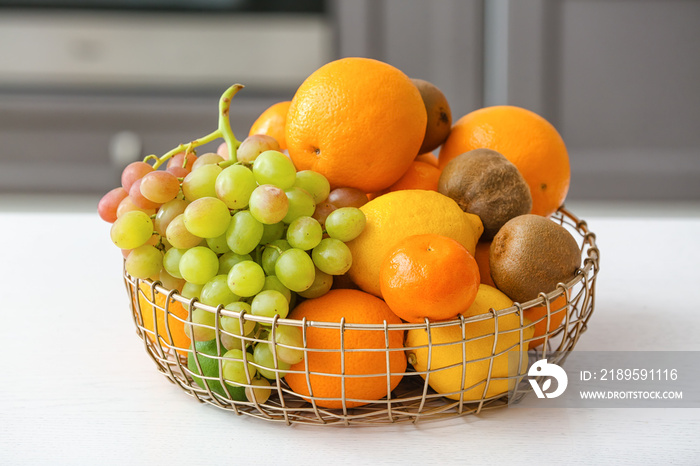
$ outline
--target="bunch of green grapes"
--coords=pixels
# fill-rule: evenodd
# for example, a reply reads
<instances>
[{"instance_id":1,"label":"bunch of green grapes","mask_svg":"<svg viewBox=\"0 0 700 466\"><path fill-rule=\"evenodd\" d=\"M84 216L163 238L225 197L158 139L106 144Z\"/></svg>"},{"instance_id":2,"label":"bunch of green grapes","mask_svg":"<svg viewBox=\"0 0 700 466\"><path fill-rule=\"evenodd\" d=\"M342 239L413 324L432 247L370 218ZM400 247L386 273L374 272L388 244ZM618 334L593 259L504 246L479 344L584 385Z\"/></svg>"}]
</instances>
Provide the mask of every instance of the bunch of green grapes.
<instances>
[{"instance_id":1,"label":"bunch of green grapes","mask_svg":"<svg viewBox=\"0 0 700 466\"><path fill-rule=\"evenodd\" d=\"M297 172L290 158L280 151L277 142L268 136L253 135L238 144L223 118L217 131L187 145L181 145L159 158L152 156L127 166L122 173L122 186L107 193L98 203L98 214L112 225L110 233L113 243L124 252L126 272L133 277L160 282L164 287L213 307L220 307L232 313L221 313L217 330L216 314L200 309L193 310L187 332L194 342L214 340L219 333L221 345L227 350L222 365L222 376L231 384L246 385L248 399L253 396L260 402L270 390L264 379L283 377L284 371L304 358L301 328L288 325L268 326L230 316L244 314L284 318L299 300L320 297L331 289L334 277L346 274L352 263L351 252L345 243L357 237L365 227L365 216L359 208L368 199L364 193L346 188L331 190L328 180L322 174L309 170ZM215 138L224 136L226 151L197 155L194 148ZM241 351L250 351L249 364L243 362Z\"/></svg>"}]
</instances>

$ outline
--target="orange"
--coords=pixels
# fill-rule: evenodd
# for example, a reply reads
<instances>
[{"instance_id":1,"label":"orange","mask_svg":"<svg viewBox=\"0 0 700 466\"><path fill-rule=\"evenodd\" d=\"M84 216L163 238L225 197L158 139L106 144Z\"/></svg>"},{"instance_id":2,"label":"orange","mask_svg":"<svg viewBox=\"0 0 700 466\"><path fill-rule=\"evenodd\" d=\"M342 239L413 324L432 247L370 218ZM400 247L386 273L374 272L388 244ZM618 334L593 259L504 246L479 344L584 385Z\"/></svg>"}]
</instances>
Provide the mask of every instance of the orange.
<instances>
[{"instance_id":1,"label":"orange","mask_svg":"<svg viewBox=\"0 0 700 466\"><path fill-rule=\"evenodd\" d=\"M454 239L436 234L421 234L407 237L398 242L385 258L380 269L380 283L382 296L393 312L404 320L410 322L422 322L427 318L431 321L449 320L467 311L474 301L480 282L478 265L467 249Z\"/></svg>"},{"instance_id":2,"label":"orange","mask_svg":"<svg viewBox=\"0 0 700 466\"><path fill-rule=\"evenodd\" d=\"M283 101L274 104L261 113L252 125L249 132L249 136L255 134L265 134L275 138L280 146L280 150L286 150L285 130L288 110L292 101Z\"/></svg>"},{"instance_id":3,"label":"orange","mask_svg":"<svg viewBox=\"0 0 700 466\"><path fill-rule=\"evenodd\" d=\"M491 277L489 259L491 242L481 241L477 243L474 257L479 268L481 283L489 286L496 287Z\"/></svg>"},{"instance_id":4,"label":"orange","mask_svg":"<svg viewBox=\"0 0 700 466\"><path fill-rule=\"evenodd\" d=\"M528 184L531 192L533 203L531 213L545 216L549 216L563 204L567 194L570 182L570 167L568 154L564 141L553 125L534 112L516 106L494 106L476 110L460 118L454 125L439 154L439 164L442 169L451 160L462 153L479 148L488 148L501 153L516 166Z\"/></svg>"},{"instance_id":5,"label":"orange","mask_svg":"<svg viewBox=\"0 0 700 466\"><path fill-rule=\"evenodd\" d=\"M179 302L171 299L168 305L168 328L166 328L165 313L164 312L167 296L156 292L154 304L150 284L141 282L139 287L138 298L142 325L147 331L143 333L153 342L155 334L154 319L154 311L159 339L159 343L166 351L170 348L175 348L179 355L186 356L190 345L190 339L185 332L185 324L188 318L188 310ZM138 313L138 308L133 310Z\"/></svg>"},{"instance_id":6,"label":"orange","mask_svg":"<svg viewBox=\"0 0 700 466\"><path fill-rule=\"evenodd\" d=\"M385 193L399 190L414 189L437 191L438 181L440 177L441 171L436 167L424 162L414 160L402 177L395 183L386 189L374 194L369 195L370 200Z\"/></svg>"},{"instance_id":7,"label":"orange","mask_svg":"<svg viewBox=\"0 0 700 466\"><path fill-rule=\"evenodd\" d=\"M418 155L415 160L418 161L428 163L436 167L440 167L439 166L438 158L431 152L427 152Z\"/></svg>"},{"instance_id":8,"label":"orange","mask_svg":"<svg viewBox=\"0 0 700 466\"><path fill-rule=\"evenodd\" d=\"M534 333L533 338L544 336L547 332L554 332L562 323L567 313L566 300L566 295L558 297L550 303L550 308L549 327L547 324L547 309L546 305L536 307L524 310L523 315L528 319L534 323ZM529 343L529 348L534 348L540 345L544 342L544 338L533 340Z\"/></svg>"},{"instance_id":9,"label":"orange","mask_svg":"<svg viewBox=\"0 0 700 466\"><path fill-rule=\"evenodd\" d=\"M312 325L310 321L339 323L345 317L345 323L376 324L401 324L400 319L394 315L384 301L363 291L347 289L333 289L323 296L301 302L287 317L294 319L306 319L309 324L306 329L307 350L305 360L292 366L284 379L293 391L308 400L311 395L319 406L329 408L342 408L343 394L346 400L345 406L349 408L363 405L384 397L400 383L407 364L403 346L404 330L391 330L386 336L383 330L352 329L343 331L343 343L345 351L341 354L341 333L338 329L320 328ZM375 351L388 347L394 351ZM345 377L340 377L344 370Z\"/></svg>"},{"instance_id":10,"label":"orange","mask_svg":"<svg viewBox=\"0 0 700 466\"><path fill-rule=\"evenodd\" d=\"M394 184L406 171L419 152L426 129L427 115L421 94L408 76L398 69L386 63L369 58L349 57L328 63L311 74L300 86L294 96L288 114L285 134L288 152L298 171L311 169L325 175L332 187L352 187L368 193L380 191Z\"/></svg>"}]
</instances>

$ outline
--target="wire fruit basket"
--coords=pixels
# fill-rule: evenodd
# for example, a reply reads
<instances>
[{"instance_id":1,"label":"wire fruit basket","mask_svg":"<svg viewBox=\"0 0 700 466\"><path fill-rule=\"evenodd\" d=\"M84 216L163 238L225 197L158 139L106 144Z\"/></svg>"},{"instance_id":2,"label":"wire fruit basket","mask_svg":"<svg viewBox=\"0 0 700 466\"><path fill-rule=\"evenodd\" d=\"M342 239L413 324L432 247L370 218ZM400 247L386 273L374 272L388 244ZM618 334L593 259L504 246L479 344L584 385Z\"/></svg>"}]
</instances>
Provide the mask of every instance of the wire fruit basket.
<instances>
[{"instance_id":1,"label":"wire fruit basket","mask_svg":"<svg viewBox=\"0 0 700 466\"><path fill-rule=\"evenodd\" d=\"M574 278L526 303L516 303L508 309L492 309L486 314L440 322L389 324L359 324L271 318L236 312L206 305L162 287L159 282L137 279L123 272L136 329L147 353L165 377L194 399L234 413L287 424L366 425L433 420L478 413L517 402L531 389L522 379L526 371L527 357L550 357L550 363L562 364L566 354L575 347L593 312L595 301L595 283L599 268L599 250L588 224L563 207L550 218L571 232L580 246L582 263ZM241 336L224 331L218 323L223 316L239 318L241 328L250 321L273 332L284 325L301 328L304 343L303 352L320 351L306 346L309 329L320 328L338 332L341 341L352 332L379 332L388 344L383 348L341 348L322 350L336 354L342 362L352 352L382 353L387 362L383 373L365 375L386 379L386 394L379 400L353 399L347 396L345 388L353 375L342 373L319 373L310 370L307 363L297 370L309 381L312 376L325 376L341 382L341 396L334 400L340 408L326 408L328 399L315 396L309 382L307 394L294 393L284 379L288 369L277 365L265 368L271 391L270 397L261 403L254 395L251 402L237 390L254 388L252 379L236 388L225 382L221 368L226 350L218 345L222 338L240 339L241 348L267 342L258 335ZM198 347L175 338L173 328L178 325L193 328L192 315L196 310L213 314L215 323L210 329L216 336L216 350L205 356L215 363L214 376L203 370ZM445 350L461 355L461 360L439 367L429 364L425 370L416 370L413 357L418 351L432 355ZM397 348L388 346L389 337L396 332L410 332L423 330L428 334L427 342L418 346ZM448 369L462 375L453 391L439 393L432 389L430 383ZM393 372L389 362L393 352L406 352L409 364L405 370ZM451 329L462 334L456 341L440 342L430 336L438 329ZM519 324L508 328L498 324L508 315ZM250 353L242 351L242 364L255 366ZM489 331L472 334L471 330L479 323L488 325ZM535 320L524 319L527 311L540 309ZM470 349L476 341L486 350L477 355ZM391 381L397 376L402 380L392 391ZM279 351L284 345L274 344L271 351ZM534 337L527 337L538 327L541 331Z\"/></svg>"}]
</instances>

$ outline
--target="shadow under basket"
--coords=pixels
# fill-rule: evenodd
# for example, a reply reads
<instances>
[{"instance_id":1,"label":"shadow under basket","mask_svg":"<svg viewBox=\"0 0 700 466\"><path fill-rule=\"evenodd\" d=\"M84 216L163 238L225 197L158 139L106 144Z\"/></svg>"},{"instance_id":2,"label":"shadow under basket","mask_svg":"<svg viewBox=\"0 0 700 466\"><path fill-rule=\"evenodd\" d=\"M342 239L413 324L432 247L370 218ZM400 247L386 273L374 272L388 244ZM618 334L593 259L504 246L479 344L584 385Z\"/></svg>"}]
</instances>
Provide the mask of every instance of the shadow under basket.
<instances>
[{"instance_id":1,"label":"shadow under basket","mask_svg":"<svg viewBox=\"0 0 700 466\"><path fill-rule=\"evenodd\" d=\"M165 377L195 399L235 413L288 424L366 425L433 420L478 413L519 401L532 388L523 377L527 371L527 361L547 357L549 363L562 364L585 330L594 308L596 279L599 268L599 253L593 233L588 230L587 224L562 207L550 220L564 226L576 238L581 250L582 264L575 277L527 303L517 303L506 309L492 309L486 314L440 322L392 324L353 324L342 321L336 323L261 317L205 305L162 287L160 283L137 279L123 272L138 336L142 339L145 350ZM284 326L300 328L304 345L297 349L278 343L269 345L274 356L281 350L298 349L307 354L314 351L334 352L341 370L331 373L311 371L305 361L292 367L292 371L304 374L308 393L296 394L283 378L291 369L278 365L261 367L254 362L252 353L243 351L238 361L264 371L272 389L269 398L263 402L249 401L240 393L254 381L249 375L243 384L227 384L221 369L227 349L219 343L237 341L241 348L268 343L267 334ZM364 352L387 361L382 372L361 375L381 382L386 388L381 399L365 400L346 396L345 384L357 383L357 374L344 373L345 361L350 354ZM305 346L310 328L337 332L342 343L353 332L371 332L387 344L368 348L340 348L321 350ZM205 354L192 346L184 331L188 327L208 330L216 338L215 351ZM330 378L340 387L341 396L332 399L313 394L311 378L320 376ZM412 347L389 347L390 336L396 332L425 332L425 343ZM251 320L259 330L243 337L225 331L219 323L224 316L237 318L241 329ZM393 352L406 352L407 368L393 374L390 362ZM431 388L432 382L448 376L445 371L451 371L453 389L439 393ZM191 322L194 311L211 314L211 326ZM416 369L416 354L428 355L424 370ZM438 334L452 332L460 337L449 341L437 338ZM452 361L437 356L447 353L452 354ZM209 373L200 363L209 360ZM392 383L398 378L402 379L392 390ZM339 408L327 408L330 401Z\"/></svg>"}]
</instances>

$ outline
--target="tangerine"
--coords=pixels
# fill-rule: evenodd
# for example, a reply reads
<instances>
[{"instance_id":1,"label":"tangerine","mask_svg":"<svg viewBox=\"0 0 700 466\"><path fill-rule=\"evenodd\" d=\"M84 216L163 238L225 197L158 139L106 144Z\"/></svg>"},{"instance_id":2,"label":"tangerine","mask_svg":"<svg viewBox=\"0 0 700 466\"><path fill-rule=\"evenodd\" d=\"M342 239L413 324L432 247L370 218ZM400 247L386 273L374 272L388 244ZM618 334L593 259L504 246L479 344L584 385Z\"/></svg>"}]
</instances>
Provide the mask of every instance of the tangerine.
<instances>
[{"instance_id":1,"label":"tangerine","mask_svg":"<svg viewBox=\"0 0 700 466\"><path fill-rule=\"evenodd\" d=\"M380 272L380 283L382 296L393 312L407 322L422 322L427 318L432 321L449 320L467 311L474 301L480 282L478 265L473 257L465 247L454 239L436 234L412 235L399 241L384 259Z\"/></svg>"},{"instance_id":2,"label":"tangerine","mask_svg":"<svg viewBox=\"0 0 700 466\"><path fill-rule=\"evenodd\" d=\"M547 316L547 306L543 305L523 310L523 315L533 322L534 332L533 339L529 343L529 348L534 348L540 345L544 342L545 338L538 338L543 336L548 333L554 332L562 323L567 313L567 308L566 295L562 295L551 302L549 312L549 318ZM549 325L546 323L549 320Z\"/></svg>"},{"instance_id":3,"label":"tangerine","mask_svg":"<svg viewBox=\"0 0 700 466\"><path fill-rule=\"evenodd\" d=\"M489 260L491 241L479 241L476 246L474 257L479 268L481 283L489 286L496 287L491 276Z\"/></svg>"},{"instance_id":4,"label":"tangerine","mask_svg":"<svg viewBox=\"0 0 700 466\"><path fill-rule=\"evenodd\" d=\"M403 350L404 330L390 330L346 329L341 332L337 329L323 328L309 324L305 329L306 353L305 360L292 366L284 378L292 390L308 401L312 398L318 406L329 408L355 407L364 405L387 396L400 383L407 365L406 356ZM303 301L289 314L289 318L308 321L353 324L401 324L400 320L381 299L359 290L345 289L334 289L320 297Z\"/></svg>"},{"instance_id":5,"label":"tangerine","mask_svg":"<svg viewBox=\"0 0 700 466\"><path fill-rule=\"evenodd\" d=\"M449 161L461 154L479 148L488 148L501 153L516 166L529 186L533 203L531 213L548 217L564 203L569 188L570 180L570 166L568 153L564 141L554 126L541 116L531 111L520 107L503 105L483 108L472 112L460 118L454 125L439 154L439 165L443 169Z\"/></svg>"},{"instance_id":6,"label":"tangerine","mask_svg":"<svg viewBox=\"0 0 700 466\"><path fill-rule=\"evenodd\" d=\"M398 69L386 63L369 58L349 57L330 62L312 73L300 86L293 97L288 113L285 135L288 152L298 170L312 169L326 176L332 187L351 187L367 192L377 192L390 186L401 178L419 152L426 129L427 115L421 94L408 76Z\"/></svg>"},{"instance_id":7,"label":"tangerine","mask_svg":"<svg viewBox=\"0 0 700 466\"><path fill-rule=\"evenodd\" d=\"M441 173L440 169L425 162L414 160L402 177L395 183L386 189L368 196L371 199L388 192L409 189L420 189L425 190L438 191L438 183Z\"/></svg>"},{"instance_id":8,"label":"tangerine","mask_svg":"<svg viewBox=\"0 0 700 466\"><path fill-rule=\"evenodd\" d=\"M281 150L285 150L286 146L285 131L287 116L291 101L283 101L274 104L262 112L252 125L249 132L249 136L255 134L264 134L273 137L278 143Z\"/></svg>"}]
</instances>

